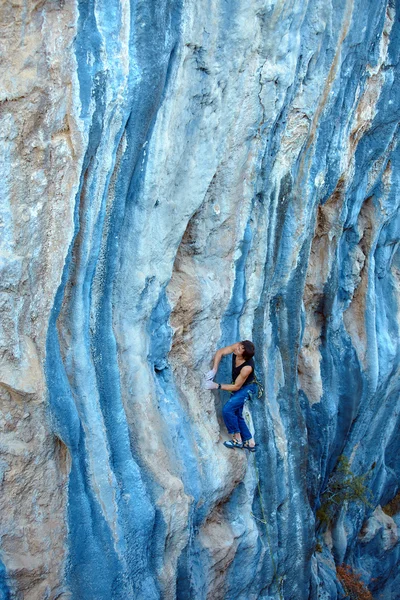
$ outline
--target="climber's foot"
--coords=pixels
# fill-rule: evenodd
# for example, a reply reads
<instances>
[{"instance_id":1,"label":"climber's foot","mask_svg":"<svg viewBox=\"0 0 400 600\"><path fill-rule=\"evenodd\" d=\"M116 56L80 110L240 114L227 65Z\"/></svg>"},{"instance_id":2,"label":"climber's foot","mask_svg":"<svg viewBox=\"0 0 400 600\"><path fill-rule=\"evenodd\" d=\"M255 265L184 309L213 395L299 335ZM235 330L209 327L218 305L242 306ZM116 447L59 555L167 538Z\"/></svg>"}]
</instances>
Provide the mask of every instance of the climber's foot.
<instances>
[{"instance_id":1,"label":"climber's foot","mask_svg":"<svg viewBox=\"0 0 400 600\"><path fill-rule=\"evenodd\" d=\"M243 448L243 443L236 441L238 440L232 439L234 440L231 440L223 442L224 446L231 449L239 448L239 449Z\"/></svg>"},{"instance_id":2,"label":"climber's foot","mask_svg":"<svg viewBox=\"0 0 400 600\"><path fill-rule=\"evenodd\" d=\"M243 444L243 448L244 448L250 451L251 452L255 452L257 444L253 443L253 445L250 445L249 441L245 441Z\"/></svg>"}]
</instances>

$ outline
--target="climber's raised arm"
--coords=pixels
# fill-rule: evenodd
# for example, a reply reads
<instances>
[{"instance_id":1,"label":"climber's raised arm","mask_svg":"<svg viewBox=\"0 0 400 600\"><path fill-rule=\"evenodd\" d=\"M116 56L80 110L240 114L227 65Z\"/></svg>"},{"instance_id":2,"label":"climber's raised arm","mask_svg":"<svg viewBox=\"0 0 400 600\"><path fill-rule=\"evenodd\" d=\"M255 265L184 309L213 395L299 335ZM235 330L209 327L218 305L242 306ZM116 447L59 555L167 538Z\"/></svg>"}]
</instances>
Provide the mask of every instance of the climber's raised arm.
<instances>
[{"instance_id":1,"label":"climber's raised arm","mask_svg":"<svg viewBox=\"0 0 400 600\"><path fill-rule=\"evenodd\" d=\"M226 355L232 354L239 344L237 343L230 345L217 350L213 360L213 368L205 376L207 380L212 380L215 376L218 370L218 367L222 357Z\"/></svg>"}]
</instances>

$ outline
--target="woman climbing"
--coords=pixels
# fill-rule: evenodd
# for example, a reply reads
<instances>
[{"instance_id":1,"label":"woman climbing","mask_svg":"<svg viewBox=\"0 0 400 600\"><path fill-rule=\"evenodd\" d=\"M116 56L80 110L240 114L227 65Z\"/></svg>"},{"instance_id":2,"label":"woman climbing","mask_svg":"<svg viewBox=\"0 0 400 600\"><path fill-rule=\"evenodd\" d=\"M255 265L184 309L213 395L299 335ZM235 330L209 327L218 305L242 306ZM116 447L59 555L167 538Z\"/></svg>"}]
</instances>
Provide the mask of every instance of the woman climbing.
<instances>
[{"instance_id":1,"label":"woman climbing","mask_svg":"<svg viewBox=\"0 0 400 600\"><path fill-rule=\"evenodd\" d=\"M257 389L256 379L254 371L254 362L253 358L255 351L254 345L251 341L245 340L220 349L216 352L213 363L213 368L206 374L204 385L205 389L221 389L232 393L231 397L223 408L223 418L229 434L232 434L232 439L223 443L227 448L245 448L254 453L256 445L254 440L243 417L243 407L250 394L254 394ZM232 353L232 384L223 384L214 382L213 380L217 373L219 364L222 357Z\"/></svg>"}]
</instances>

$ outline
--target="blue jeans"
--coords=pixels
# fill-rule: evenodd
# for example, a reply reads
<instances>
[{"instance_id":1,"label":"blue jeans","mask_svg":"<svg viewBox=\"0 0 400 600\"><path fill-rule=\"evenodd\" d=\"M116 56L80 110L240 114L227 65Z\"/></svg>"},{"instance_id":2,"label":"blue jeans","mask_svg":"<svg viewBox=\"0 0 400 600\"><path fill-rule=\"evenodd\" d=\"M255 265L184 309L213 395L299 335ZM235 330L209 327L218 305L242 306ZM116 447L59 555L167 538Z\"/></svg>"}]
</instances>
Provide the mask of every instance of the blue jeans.
<instances>
[{"instance_id":1,"label":"blue jeans","mask_svg":"<svg viewBox=\"0 0 400 600\"><path fill-rule=\"evenodd\" d=\"M245 401L248 399L249 395L255 393L257 389L257 385L253 383L253 384L246 385L232 395L228 402L224 406L222 411L225 424L229 434L240 433L242 440L245 441L251 439L252 437L251 433L248 428L242 414Z\"/></svg>"}]
</instances>

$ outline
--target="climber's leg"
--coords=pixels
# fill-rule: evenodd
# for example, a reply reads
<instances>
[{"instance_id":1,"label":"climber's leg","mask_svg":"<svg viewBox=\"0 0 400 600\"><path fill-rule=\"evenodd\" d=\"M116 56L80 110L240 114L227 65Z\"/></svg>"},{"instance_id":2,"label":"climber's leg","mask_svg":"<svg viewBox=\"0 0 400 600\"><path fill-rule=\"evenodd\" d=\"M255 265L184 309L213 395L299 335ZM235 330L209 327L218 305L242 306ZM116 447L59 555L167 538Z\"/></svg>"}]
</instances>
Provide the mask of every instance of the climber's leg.
<instances>
[{"instance_id":1,"label":"climber's leg","mask_svg":"<svg viewBox=\"0 0 400 600\"><path fill-rule=\"evenodd\" d=\"M223 406L223 418L228 431L233 437L234 440L240 443L246 439L251 439L251 434L247 427L242 415L243 407L245 401L251 391L250 386L244 386L232 395L228 402Z\"/></svg>"},{"instance_id":2,"label":"climber's leg","mask_svg":"<svg viewBox=\"0 0 400 600\"><path fill-rule=\"evenodd\" d=\"M242 442L240 432L237 415L236 414L236 407L235 402L232 402L233 396L224 406L222 411L223 415L223 418L229 434L231 434L233 439L240 443Z\"/></svg>"}]
</instances>

